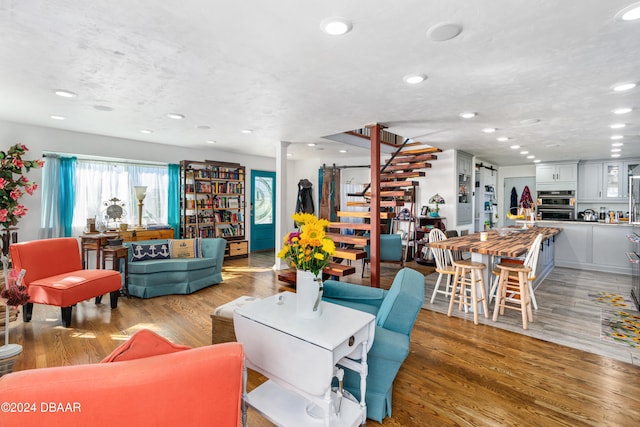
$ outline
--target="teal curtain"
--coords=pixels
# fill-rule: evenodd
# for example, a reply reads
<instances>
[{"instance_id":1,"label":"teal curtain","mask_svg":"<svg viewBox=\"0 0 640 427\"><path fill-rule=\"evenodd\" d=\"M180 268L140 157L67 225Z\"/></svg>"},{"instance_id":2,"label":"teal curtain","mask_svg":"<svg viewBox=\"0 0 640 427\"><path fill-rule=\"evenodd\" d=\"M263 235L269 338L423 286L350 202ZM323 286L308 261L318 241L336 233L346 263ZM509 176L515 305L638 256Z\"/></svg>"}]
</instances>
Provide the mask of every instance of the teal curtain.
<instances>
[{"instance_id":1,"label":"teal curtain","mask_svg":"<svg viewBox=\"0 0 640 427\"><path fill-rule=\"evenodd\" d=\"M180 185L180 166L177 164L168 164L168 223L174 230L174 238L180 238L180 193L179 189Z\"/></svg>"},{"instance_id":2,"label":"teal curtain","mask_svg":"<svg viewBox=\"0 0 640 427\"><path fill-rule=\"evenodd\" d=\"M72 227L75 199L75 179L76 157L60 157L60 188L59 192L60 200L60 216L64 233L64 237L72 237Z\"/></svg>"},{"instance_id":3,"label":"teal curtain","mask_svg":"<svg viewBox=\"0 0 640 427\"><path fill-rule=\"evenodd\" d=\"M75 157L63 157L52 154L48 154L46 157L42 175L41 212L41 226L39 234L39 238L68 237L72 235L71 228L71 224L73 217L75 195L74 186L74 182L76 159Z\"/></svg>"}]
</instances>

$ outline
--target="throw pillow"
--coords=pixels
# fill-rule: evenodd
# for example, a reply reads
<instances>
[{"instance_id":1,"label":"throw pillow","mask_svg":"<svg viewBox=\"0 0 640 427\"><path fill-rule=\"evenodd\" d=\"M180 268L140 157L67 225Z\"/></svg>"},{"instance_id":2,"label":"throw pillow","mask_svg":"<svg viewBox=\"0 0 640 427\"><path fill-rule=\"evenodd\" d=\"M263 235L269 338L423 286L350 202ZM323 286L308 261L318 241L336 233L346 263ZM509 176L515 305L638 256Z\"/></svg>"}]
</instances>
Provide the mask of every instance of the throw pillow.
<instances>
[{"instance_id":1,"label":"throw pillow","mask_svg":"<svg viewBox=\"0 0 640 427\"><path fill-rule=\"evenodd\" d=\"M131 262L150 260L168 259L171 257L169 248L167 243L152 244L138 244L135 243L131 244L132 256Z\"/></svg>"},{"instance_id":2,"label":"throw pillow","mask_svg":"<svg viewBox=\"0 0 640 427\"><path fill-rule=\"evenodd\" d=\"M190 349L190 347L176 344L174 344L165 338L147 329L142 329L133 334L130 339L119 346L109 355L100 362L105 363L138 359L158 355L167 354Z\"/></svg>"},{"instance_id":3,"label":"throw pillow","mask_svg":"<svg viewBox=\"0 0 640 427\"><path fill-rule=\"evenodd\" d=\"M199 237L194 239L175 239L169 240L169 250L172 258L198 258L202 257L201 250L201 243Z\"/></svg>"}]
</instances>

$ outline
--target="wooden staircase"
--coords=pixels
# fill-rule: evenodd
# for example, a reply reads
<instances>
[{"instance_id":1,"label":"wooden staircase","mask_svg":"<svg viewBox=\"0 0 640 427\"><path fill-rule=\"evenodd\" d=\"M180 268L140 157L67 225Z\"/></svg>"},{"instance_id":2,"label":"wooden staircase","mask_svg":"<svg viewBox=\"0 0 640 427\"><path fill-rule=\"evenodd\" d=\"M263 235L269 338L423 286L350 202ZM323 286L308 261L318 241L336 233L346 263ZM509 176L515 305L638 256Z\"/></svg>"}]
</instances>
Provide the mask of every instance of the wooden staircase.
<instances>
[{"instance_id":1,"label":"wooden staircase","mask_svg":"<svg viewBox=\"0 0 640 427\"><path fill-rule=\"evenodd\" d=\"M431 161L437 160L437 153L442 151L438 148L405 139L383 130L381 143L397 148L379 169L379 187L377 192L371 192L371 183L367 184L363 192L349 195L360 197L361 201L347 202L347 207L370 207L375 193L379 199L379 205L380 233L390 232L390 224L400 211L408 206L410 216L417 219L416 195L419 182L412 179L426 176L424 169L431 168ZM369 237L372 233L371 218L371 212L345 210L337 213L338 218L342 220L348 218L359 218L364 219L364 223L356 223L344 221L336 222L330 222L328 235L336 242L337 252L334 257L335 261L364 259L367 253L361 248L369 243ZM350 234L340 233L346 230L350 230ZM358 135L355 130L351 135Z\"/></svg>"},{"instance_id":2,"label":"wooden staircase","mask_svg":"<svg viewBox=\"0 0 640 427\"><path fill-rule=\"evenodd\" d=\"M378 170L372 168L372 183L374 173L379 175L379 188L372 192L371 183L366 184L363 192L349 195L361 198L361 200L347 203L347 207L369 207L367 212L346 210L337 212L338 219L356 218L363 219L365 222L350 222L344 221L330 222L327 234L336 244L336 252L330 264L323 272L323 277L338 279L355 273L356 269L352 264L367 257L363 247L369 244L372 233L390 233L390 224L400 211L409 205L410 216L417 218L415 199L419 182L412 179L426 176L424 169L432 168L430 162L436 160L440 149L403 138L382 129L380 143L396 148ZM377 194L380 210L377 216L380 221L378 231L373 230L371 224L371 207ZM353 137L370 139L373 145L374 138L367 128L344 133ZM295 270L285 270L278 275L279 280L295 285ZM372 266L372 286L378 287L380 283L374 283L377 278Z\"/></svg>"}]
</instances>

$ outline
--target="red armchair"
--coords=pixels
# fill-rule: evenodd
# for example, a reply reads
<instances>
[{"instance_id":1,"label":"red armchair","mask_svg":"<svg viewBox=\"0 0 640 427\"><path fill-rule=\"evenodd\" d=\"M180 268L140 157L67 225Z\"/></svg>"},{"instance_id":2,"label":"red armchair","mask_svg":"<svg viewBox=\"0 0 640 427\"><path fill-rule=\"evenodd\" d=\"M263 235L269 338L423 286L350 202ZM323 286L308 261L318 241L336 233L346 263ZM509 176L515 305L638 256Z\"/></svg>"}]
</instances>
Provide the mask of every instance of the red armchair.
<instances>
[{"instance_id":1,"label":"red armchair","mask_svg":"<svg viewBox=\"0 0 640 427\"><path fill-rule=\"evenodd\" d=\"M79 245L76 238L54 238L17 243L10 246L10 251L13 270L25 270L24 283L27 287L29 295L29 302L23 307L23 321L30 322L34 303L51 305L60 307L63 327L69 327L71 322L72 306L79 302L96 297L97 304L103 294L110 293L111 309L116 308L121 287L121 277L118 272L111 270L83 270L82 265Z\"/></svg>"},{"instance_id":2,"label":"red armchair","mask_svg":"<svg viewBox=\"0 0 640 427\"><path fill-rule=\"evenodd\" d=\"M141 330L104 360L105 363L36 369L16 372L0 377L0 401L4 404L0 420L2 427L25 426L69 427L74 426L110 427L169 426L205 426L238 427L242 419L241 404L243 385L243 349L240 343L225 343L191 349L176 345L148 330Z\"/></svg>"}]
</instances>

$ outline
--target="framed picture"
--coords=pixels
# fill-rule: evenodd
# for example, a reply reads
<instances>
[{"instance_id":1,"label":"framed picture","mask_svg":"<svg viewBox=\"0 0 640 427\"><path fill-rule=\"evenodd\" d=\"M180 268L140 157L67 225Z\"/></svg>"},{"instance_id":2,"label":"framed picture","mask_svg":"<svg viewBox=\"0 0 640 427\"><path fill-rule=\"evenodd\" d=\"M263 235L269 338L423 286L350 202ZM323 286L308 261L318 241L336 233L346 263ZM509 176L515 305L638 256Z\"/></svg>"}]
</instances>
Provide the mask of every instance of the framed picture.
<instances>
[{"instance_id":1,"label":"framed picture","mask_svg":"<svg viewBox=\"0 0 640 427\"><path fill-rule=\"evenodd\" d=\"M422 206L421 211L421 216L427 216L429 211L429 210L428 206Z\"/></svg>"}]
</instances>

